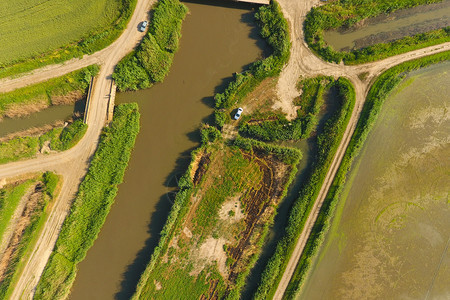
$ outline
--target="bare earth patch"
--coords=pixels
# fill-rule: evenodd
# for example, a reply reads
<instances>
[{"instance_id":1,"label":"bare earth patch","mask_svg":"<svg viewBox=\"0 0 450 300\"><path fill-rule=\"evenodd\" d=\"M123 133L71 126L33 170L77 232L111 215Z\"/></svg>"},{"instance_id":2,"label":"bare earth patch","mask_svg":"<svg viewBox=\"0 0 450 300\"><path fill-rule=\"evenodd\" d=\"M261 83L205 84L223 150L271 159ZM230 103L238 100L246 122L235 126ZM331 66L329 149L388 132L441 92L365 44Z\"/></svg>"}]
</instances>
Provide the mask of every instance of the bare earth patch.
<instances>
[{"instance_id":1,"label":"bare earth patch","mask_svg":"<svg viewBox=\"0 0 450 300\"><path fill-rule=\"evenodd\" d=\"M205 241L198 249L194 249L191 253L191 258L194 262L194 269L188 274L192 276L196 276L207 266L216 263L219 271L221 275L225 277L228 276L228 271L226 265L227 256L224 250L224 246L227 242L224 238L220 238L216 239L209 237Z\"/></svg>"},{"instance_id":2,"label":"bare earth patch","mask_svg":"<svg viewBox=\"0 0 450 300\"><path fill-rule=\"evenodd\" d=\"M224 202L220 210L219 211L219 218L222 220L227 220L231 222L237 222L245 217L245 216L242 212L241 204L239 200L240 196L242 195L237 195L231 199Z\"/></svg>"}]
</instances>

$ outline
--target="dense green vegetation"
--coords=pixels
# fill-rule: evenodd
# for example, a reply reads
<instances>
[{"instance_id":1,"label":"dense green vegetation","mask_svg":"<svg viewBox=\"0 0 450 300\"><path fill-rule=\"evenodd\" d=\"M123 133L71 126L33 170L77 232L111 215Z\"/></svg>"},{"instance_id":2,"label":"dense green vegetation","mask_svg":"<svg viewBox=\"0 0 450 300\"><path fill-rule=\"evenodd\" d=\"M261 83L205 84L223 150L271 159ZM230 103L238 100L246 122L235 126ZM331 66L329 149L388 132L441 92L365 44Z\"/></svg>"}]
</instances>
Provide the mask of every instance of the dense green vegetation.
<instances>
[{"instance_id":1,"label":"dense green vegetation","mask_svg":"<svg viewBox=\"0 0 450 300\"><path fill-rule=\"evenodd\" d=\"M148 299L152 298L183 299L197 298L210 295L211 281L218 281L214 287L215 295L229 299L238 299L242 287L259 254L259 251L247 259L243 259L239 264L244 266L235 280L228 282L219 271L219 267L215 263L206 265L195 275L190 275L198 266L198 261L189 253L197 253L206 239L225 239L224 249L227 256L227 268L231 268L234 262L227 250L236 246L240 238L240 232L245 229L245 220L241 219L235 222L225 221L219 217L219 212L224 202L240 195L237 199L241 203L242 213L247 214L246 207L254 201L271 201L267 194L265 200L255 196L256 191L273 186L264 180L262 165L266 165L265 159L273 156L292 167L286 173L287 178L278 183L283 190L282 197L286 194L286 190L296 171L295 166L301 157L299 150L269 145L256 141L241 138L232 146L225 146L222 139L212 143L208 138L201 147L193 152L192 161L187 173L179 183L179 190L172 211L164 228L159 245L153 253L151 260L140 281L134 299ZM271 222L272 214L264 225L257 228L253 233L252 243L256 249L260 249ZM193 172L194 167L206 171L201 178L196 178L197 171ZM198 206L192 206L191 195L200 201ZM214 132L215 127L205 127L203 132ZM183 234L188 229L192 236L186 239ZM203 157L206 165L198 166ZM170 243L176 239L176 248ZM157 288L156 282L162 285L161 289ZM182 289L176 288L181 284L185 287ZM235 216L233 212L227 216ZM167 259L161 259L164 255Z\"/></svg>"},{"instance_id":2,"label":"dense green vegetation","mask_svg":"<svg viewBox=\"0 0 450 300\"><path fill-rule=\"evenodd\" d=\"M87 129L87 125L83 123L79 118L65 127L60 127L54 128L39 136L35 136L17 137L4 142L0 142L0 164L34 157L43 146L48 141L50 150L61 151L67 150L77 144L79 140L83 137Z\"/></svg>"},{"instance_id":3,"label":"dense green vegetation","mask_svg":"<svg viewBox=\"0 0 450 300\"><path fill-rule=\"evenodd\" d=\"M35 299L59 299L67 295L75 277L78 263L83 260L88 250L93 244L105 220L116 195L119 185L122 181L139 128L139 115L137 103L119 105L115 109L114 118L110 126L105 128L101 136L98 148L93 157L87 174L82 182L69 214L64 222L59 236L52 254L37 287Z\"/></svg>"},{"instance_id":4,"label":"dense green vegetation","mask_svg":"<svg viewBox=\"0 0 450 300\"><path fill-rule=\"evenodd\" d=\"M40 231L48 215L46 209L50 202L56 197L55 190L59 181L59 177L52 172L46 172L41 176L35 177L24 182L13 186L8 186L4 188L0 189L0 212L1 228L3 229L0 233L0 239L4 232L5 226L8 226L13 213L21 199L30 188L34 185L38 185L43 184L41 193L38 200L31 213L29 221L20 238L20 240L12 254L6 270L0 283L0 299L8 299L13 290L20 271L24 263L31 252Z\"/></svg>"},{"instance_id":5,"label":"dense green vegetation","mask_svg":"<svg viewBox=\"0 0 450 300\"><path fill-rule=\"evenodd\" d=\"M338 0L319 7L313 7L308 14L305 21L305 38L311 49L312 49L325 60L338 63L342 60L347 64L354 64L377 60L390 56L433 45L445 42L450 40L450 29L449 27L420 34L410 37L406 37L392 42L373 45L362 49L356 49L349 52L337 52L327 45L323 38L324 31L341 27L349 27L364 19L376 16L385 13L389 13L399 9L408 8L423 4L428 4L443 1L441 0L398 0L394 1L374 0Z\"/></svg>"},{"instance_id":6,"label":"dense green vegetation","mask_svg":"<svg viewBox=\"0 0 450 300\"><path fill-rule=\"evenodd\" d=\"M252 64L248 70L242 73L236 73L234 79L225 90L224 92L215 95L215 104L216 108L229 108L238 103L260 83L264 78L275 76L280 73L282 68L288 60L290 55L290 48L289 31L287 22L284 18L280 8L277 2L272 0L269 6L261 6L255 16L257 23L259 26L261 35L273 49L273 53L268 57Z\"/></svg>"},{"instance_id":7,"label":"dense green vegetation","mask_svg":"<svg viewBox=\"0 0 450 300\"><path fill-rule=\"evenodd\" d=\"M178 0L160 0L153 10L153 14L147 34L137 49L120 61L115 70L113 75L119 90L134 90L146 88L157 82L161 82L168 73L173 59L174 53L178 50L179 40L181 36L181 28L182 22L188 10L185 5L181 4Z\"/></svg>"},{"instance_id":8,"label":"dense green vegetation","mask_svg":"<svg viewBox=\"0 0 450 300\"><path fill-rule=\"evenodd\" d=\"M239 133L244 136L253 138L264 141L295 140L306 138L310 136L313 130L317 127L318 121L318 116L321 108L324 102L324 93L337 83L331 77L323 76L319 76L314 78L308 78L301 80L298 84L298 89L302 91L301 96L295 100L295 105L301 106L297 113L297 118L289 122L283 114L275 112L257 113L243 116L239 126Z\"/></svg>"},{"instance_id":9,"label":"dense green vegetation","mask_svg":"<svg viewBox=\"0 0 450 300\"><path fill-rule=\"evenodd\" d=\"M70 73L60 77L54 78L44 82L29 86L5 93L0 93L0 118L8 114L10 110L17 111L20 115L20 108L24 107L24 114L26 114L26 105L37 105L43 107L53 104L54 100L67 95L70 93L76 93L80 98L85 94L88 87L89 87L91 76L95 76L99 72L99 67L96 65L92 65L87 67Z\"/></svg>"},{"instance_id":10,"label":"dense green vegetation","mask_svg":"<svg viewBox=\"0 0 450 300\"><path fill-rule=\"evenodd\" d=\"M0 78L32 70L50 64L58 63L76 57L80 57L84 54L89 54L104 48L113 42L125 28L136 6L136 0L81 0L75 1L65 0L51 1L29 0L19 0L15 1L1 1L0 6L0 43L2 47L0 54Z\"/></svg>"},{"instance_id":11,"label":"dense green vegetation","mask_svg":"<svg viewBox=\"0 0 450 300\"><path fill-rule=\"evenodd\" d=\"M317 196L347 125L351 115L355 102L355 93L352 85L347 79L339 78L335 85L338 91L339 110L332 116L328 119L322 131L317 138L317 147L311 173L301 188L298 200L294 202L290 212L288 222L283 236L277 244L275 251L267 264L262 276L260 284L257 291L254 296L255 299L268 299L272 298L294 248L297 239L300 234L314 202Z\"/></svg>"},{"instance_id":12,"label":"dense green vegetation","mask_svg":"<svg viewBox=\"0 0 450 300\"><path fill-rule=\"evenodd\" d=\"M294 299L300 288L322 243L330 225L330 220L333 214L336 204L339 199L345 183L350 169L354 160L358 155L367 137L375 122L383 104L391 92L405 77L410 72L414 70L444 61L450 60L450 52L446 52L427 57L417 60L407 62L392 68L383 73L373 84L368 94L360 119L335 177L322 207L320 213L300 259L285 295L289 299Z\"/></svg>"}]
</instances>

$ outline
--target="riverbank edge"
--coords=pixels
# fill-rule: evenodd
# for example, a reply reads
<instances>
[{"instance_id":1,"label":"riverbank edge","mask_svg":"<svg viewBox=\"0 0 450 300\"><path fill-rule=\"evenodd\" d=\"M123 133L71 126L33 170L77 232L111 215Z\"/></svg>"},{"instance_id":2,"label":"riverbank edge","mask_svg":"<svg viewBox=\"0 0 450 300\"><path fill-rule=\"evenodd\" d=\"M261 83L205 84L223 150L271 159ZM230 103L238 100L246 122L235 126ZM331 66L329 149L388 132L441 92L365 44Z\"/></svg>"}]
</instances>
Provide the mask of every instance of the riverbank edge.
<instances>
[{"instance_id":1,"label":"riverbank edge","mask_svg":"<svg viewBox=\"0 0 450 300\"><path fill-rule=\"evenodd\" d=\"M323 37L323 31L338 28L344 26L349 27L365 19L374 17L399 10L439 2L443 0L419 0L412 3L405 1L399 3L396 1L388 2L387 6L379 9L376 13L367 13L367 15L358 14L357 6L351 6L352 2L346 7L344 3L342 7L351 11L344 12L351 17L345 18L340 15L341 11L337 9L333 12L333 7L339 5L334 2L315 8L314 6L307 14L304 24L305 40L309 47L314 53L325 61L339 63L343 62L348 65L352 65L365 63L383 59L392 56L450 41L450 28L448 27L423 33L405 37L388 43L381 43L348 52L342 51L336 51L326 44ZM380 0L374 0L375 2Z\"/></svg>"},{"instance_id":2,"label":"riverbank edge","mask_svg":"<svg viewBox=\"0 0 450 300\"><path fill-rule=\"evenodd\" d=\"M312 265L317 256L323 242L331 224L331 220L334 215L335 208L338 202L351 167L353 162L360 152L366 139L378 117L378 115L384 102L390 94L403 80L409 72L435 64L450 60L450 52L441 53L415 60L406 62L385 71L375 81L370 89L360 117L351 140L327 195L311 234L306 244L305 249L300 258L299 262L286 290L285 299L293 299L300 294L302 286L312 270Z\"/></svg>"},{"instance_id":3,"label":"riverbank edge","mask_svg":"<svg viewBox=\"0 0 450 300\"><path fill-rule=\"evenodd\" d=\"M111 22L110 28L103 28L86 36L81 38L78 42L72 43L59 47L59 49L49 51L36 56L33 56L26 59L22 59L0 67L0 79L8 77L12 77L27 72L52 64L62 63L63 62L77 57L81 57L86 54L91 54L105 48L114 42L119 37L126 27L136 7L137 0L122 0L122 3L126 4L125 9L121 9L121 13L117 20Z\"/></svg>"},{"instance_id":4,"label":"riverbank edge","mask_svg":"<svg viewBox=\"0 0 450 300\"><path fill-rule=\"evenodd\" d=\"M283 274L296 245L296 241L301 233L307 219L319 192L338 147L351 116L356 100L354 87L348 79L340 77L337 84L341 90L339 92L342 102L340 109L328 120L323 131L318 137L318 155L312 167L312 171L302 187L297 201L294 202L290 210L284 236L279 240L273 254L269 260L262 274L260 284L252 299L271 299L274 295Z\"/></svg>"},{"instance_id":5,"label":"riverbank edge","mask_svg":"<svg viewBox=\"0 0 450 300\"><path fill-rule=\"evenodd\" d=\"M118 190L118 186L123 180L124 175L139 129L139 111L136 103L118 105L115 110L115 117L109 126L103 129L98 147L92 159L88 171L81 184L76 197L72 204L71 209L62 226L54 248L36 288L34 299L66 299L74 281L77 270L77 264L84 259L88 250L94 243L105 221Z\"/></svg>"},{"instance_id":6,"label":"riverbank edge","mask_svg":"<svg viewBox=\"0 0 450 300\"><path fill-rule=\"evenodd\" d=\"M34 247L39 237L50 214L50 210L58 196L62 185L62 177L51 172L46 172L36 177L36 180L43 180L45 192L50 198L45 204L38 217L31 222L27 227L24 232L18 247L18 254L10 264L15 269L8 280L7 285L5 285L5 280L2 281L0 292L0 297L4 299L9 299L9 298L13 292L14 288L18 281L28 259L32 253Z\"/></svg>"}]
</instances>

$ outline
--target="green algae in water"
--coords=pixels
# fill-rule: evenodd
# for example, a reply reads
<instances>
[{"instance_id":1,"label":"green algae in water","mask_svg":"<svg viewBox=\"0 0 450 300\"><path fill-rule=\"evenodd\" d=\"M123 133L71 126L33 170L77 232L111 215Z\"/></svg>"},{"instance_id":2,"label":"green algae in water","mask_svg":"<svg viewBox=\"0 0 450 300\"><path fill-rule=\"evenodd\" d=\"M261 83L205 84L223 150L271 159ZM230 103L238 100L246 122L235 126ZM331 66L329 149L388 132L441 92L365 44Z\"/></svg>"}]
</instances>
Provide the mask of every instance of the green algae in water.
<instances>
[{"instance_id":1,"label":"green algae in water","mask_svg":"<svg viewBox=\"0 0 450 300\"><path fill-rule=\"evenodd\" d=\"M447 281L450 276L450 258L448 252L450 232L450 113L448 108L450 103L450 63L446 62L411 73L386 101L377 121L352 169L330 229L311 274L305 283L299 299L450 299L450 288Z\"/></svg>"}]
</instances>

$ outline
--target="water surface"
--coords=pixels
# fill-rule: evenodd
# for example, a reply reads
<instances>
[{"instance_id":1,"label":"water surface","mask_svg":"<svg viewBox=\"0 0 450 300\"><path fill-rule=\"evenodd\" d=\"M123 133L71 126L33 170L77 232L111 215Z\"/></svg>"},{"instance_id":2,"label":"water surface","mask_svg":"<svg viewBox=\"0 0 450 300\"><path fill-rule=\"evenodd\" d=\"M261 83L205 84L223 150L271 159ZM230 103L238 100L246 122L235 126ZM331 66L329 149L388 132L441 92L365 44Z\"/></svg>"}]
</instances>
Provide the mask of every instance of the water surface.
<instances>
[{"instance_id":1,"label":"water surface","mask_svg":"<svg viewBox=\"0 0 450 300\"><path fill-rule=\"evenodd\" d=\"M360 154L355 161L346 184L330 228L311 273L304 285L300 299L450 299L450 258L448 250L450 234L450 115L449 111L450 99L450 61L411 73L386 101L374 126Z\"/></svg>"},{"instance_id":2,"label":"water surface","mask_svg":"<svg viewBox=\"0 0 450 300\"><path fill-rule=\"evenodd\" d=\"M159 233L164 224L172 204L172 191L177 179L186 170L189 163L191 150L198 146L199 138L198 129L201 123L207 121L212 112L213 96L216 91L223 91L223 85L231 80L231 75L261 57L265 44L258 36L258 31L253 21L252 6L224 1L185 2L190 11L184 22L179 52L175 55L175 59L169 75L164 82L144 91L117 94L117 102L138 102L141 114L141 127L123 183L119 188L119 193L95 244L89 251L86 258L79 266L79 270L70 299L129 299L159 239Z\"/></svg>"},{"instance_id":3,"label":"water surface","mask_svg":"<svg viewBox=\"0 0 450 300\"><path fill-rule=\"evenodd\" d=\"M443 3L419 6L414 8L401 10L388 15L370 19L367 20L367 25L360 27L353 27L348 30L334 30L324 32L324 38L326 42L338 51L348 50L353 48L358 49L379 43L383 43L409 36L434 30L445 27L450 26L450 0L444 0Z\"/></svg>"}]
</instances>

